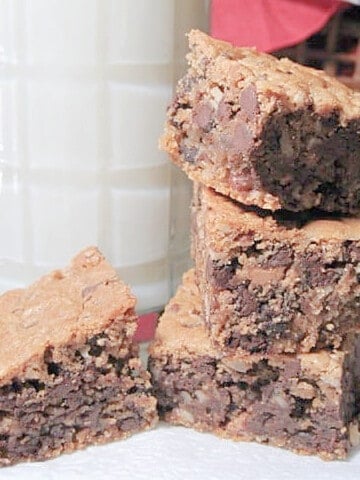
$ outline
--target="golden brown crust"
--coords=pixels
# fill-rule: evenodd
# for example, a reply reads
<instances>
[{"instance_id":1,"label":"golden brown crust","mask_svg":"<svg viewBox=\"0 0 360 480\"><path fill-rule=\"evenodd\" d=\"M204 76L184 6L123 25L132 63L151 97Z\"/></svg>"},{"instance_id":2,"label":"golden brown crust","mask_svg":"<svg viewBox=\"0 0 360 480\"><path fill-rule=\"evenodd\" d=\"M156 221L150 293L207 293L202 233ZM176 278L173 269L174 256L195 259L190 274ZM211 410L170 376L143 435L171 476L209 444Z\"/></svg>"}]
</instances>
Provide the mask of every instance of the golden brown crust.
<instances>
[{"instance_id":1,"label":"golden brown crust","mask_svg":"<svg viewBox=\"0 0 360 480\"><path fill-rule=\"evenodd\" d=\"M246 370L251 363L262 358L268 358L269 363L274 366L283 364L288 356L283 354L270 355L254 354L249 355L237 354L225 354L214 347L212 344L203 319L200 293L195 280L195 270L191 269L183 275L183 280L176 293L166 307L164 312L159 321L156 331L154 340L150 346L149 353L151 357L161 357L165 355L171 355L182 358L188 355L207 355L221 359L223 363L238 371ZM326 351L299 354L295 355L300 361L304 371L310 370L317 373L324 383L328 382L333 384L337 367L337 362L343 358L344 354L352 349L353 337L351 333L340 350L331 355ZM342 376L337 376L337 382Z\"/></svg>"},{"instance_id":2,"label":"golden brown crust","mask_svg":"<svg viewBox=\"0 0 360 480\"><path fill-rule=\"evenodd\" d=\"M192 67L198 74L202 72L201 58L212 58L217 60L211 68L215 79L227 76L236 78L237 84L254 84L261 99L258 106L264 111L270 112L274 107L275 102L285 105L289 108L300 109L312 105L315 112L325 114L330 111L337 110L344 125L350 120L360 116L360 93L349 88L334 78L321 71L308 67L300 65L286 58L278 59L266 53L258 52L255 48L235 47L228 43L214 39L199 30L192 30L189 34L189 41L191 52L188 57Z\"/></svg>"},{"instance_id":3,"label":"golden brown crust","mask_svg":"<svg viewBox=\"0 0 360 480\"><path fill-rule=\"evenodd\" d=\"M304 225L299 228L287 229L286 223L282 224L277 221L272 214L265 215L265 213L255 209L251 210L232 200L224 196L218 194L211 189L199 185L202 204L204 204L207 211L207 230L208 238L219 238L220 232L223 232L222 244L217 243L211 246L216 250L228 248L233 241L230 234L235 231L236 235L249 233L249 231L260 232L265 231L279 239L285 239L296 238L299 242L302 237L305 241L312 240L322 240L326 241L337 240L360 240L360 217L344 217L322 218L309 221ZM262 213L261 217L258 213Z\"/></svg>"},{"instance_id":4,"label":"golden brown crust","mask_svg":"<svg viewBox=\"0 0 360 480\"><path fill-rule=\"evenodd\" d=\"M136 301L129 289L118 277L116 273L96 247L89 247L78 254L67 268L55 271L43 277L26 289L6 292L0 298L0 329L1 333L0 350L0 376L2 384L15 375L32 359L35 361L38 355L42 355L46 347L63 345L70 341L79 343L90 335L106 329L114 319L124 317L124 323L128 336L132 335L136 327L134 308Z\"/></svg>"},{"instance_id":5,"label":"golden brown crust","mask_svg":"<svg viewBox=\"0 0 360 480\"><path fill-rule=\"evenodd\" d=\"M176 294L168 303L156 329L155 338L149 350L150 355L161 355L171 351L174 355L186 352L191 353L195 351L201 354L216 355L216 351L212 348L201 318L201 303L198 289L195 282L195 271L191 269L183 275L183 282L178 289Z\"/></svg>"}]
</instances>

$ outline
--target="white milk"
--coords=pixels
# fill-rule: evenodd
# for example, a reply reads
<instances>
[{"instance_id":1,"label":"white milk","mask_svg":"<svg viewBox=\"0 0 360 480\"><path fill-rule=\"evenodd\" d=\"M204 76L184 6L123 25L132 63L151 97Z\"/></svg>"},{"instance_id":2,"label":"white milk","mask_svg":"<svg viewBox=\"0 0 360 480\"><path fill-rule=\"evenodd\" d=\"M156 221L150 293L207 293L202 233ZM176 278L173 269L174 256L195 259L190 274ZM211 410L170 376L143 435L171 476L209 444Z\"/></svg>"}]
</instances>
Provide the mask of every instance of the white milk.
<instances>
[{"instance_id":1,"label":"white milk","mask_svg":"<svg viewBox=\"0 0 360 480\"><path fill-rule=\"evenodd\" d=\"M171 281L175 284L188 263L189 183L178 172L171 169L165 154L158 151L157 144L165 118L165 110L171 96L173 85L184 66L184 56L187 49L184 33L193 27L205 28L206 20L205 1L194 0L0 0L0 291L27 284L49 270L66 265L71 257L87 245L97 244L138 296L140 312L156 308L167 302L171 289Z\"/></svg>"}]
</instances>

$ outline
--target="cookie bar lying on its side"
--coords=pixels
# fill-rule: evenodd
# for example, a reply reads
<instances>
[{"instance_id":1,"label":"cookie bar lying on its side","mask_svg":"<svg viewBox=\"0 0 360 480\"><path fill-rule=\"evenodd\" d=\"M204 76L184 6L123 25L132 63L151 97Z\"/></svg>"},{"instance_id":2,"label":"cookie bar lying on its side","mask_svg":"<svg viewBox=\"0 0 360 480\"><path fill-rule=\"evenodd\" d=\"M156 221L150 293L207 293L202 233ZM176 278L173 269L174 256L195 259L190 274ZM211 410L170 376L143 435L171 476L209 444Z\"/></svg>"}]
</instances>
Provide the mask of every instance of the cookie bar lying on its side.
<instances>
[{"instance_id":1,"label":"cookie bar lying on its side","mask_svg":"<svg viewBox=\"0 0 360 480\"><path fill-rule=\"evenodd\" d=\"M27 289L10 291L0 296L0 465L4 466L22 461L42 460L92 444L102 443L125 437L130 434L153 426L157 419L155 399L152 395L149 375L140 364L137 348L131 340L137 324L134 309L136 300L126 285L121 282L115 272L96 248L90 247L75 257L68 268L56 271L42 278Z\"/></svg>"},{"instance_id":2,"label":"cookie bar lying on its side","mask_svg":"<svg viewBox=\"0 0 360 480\"><path fill-rule=\"evenodd\" d=\"M212 340L217 347L229 353L298 353L340 347L347 332L360 329L360 218L308 218L305 214L274 213L246 207L195 183L192 211L193 219L193 254L195 258L198 283L203 301L204 315Z\"/></svg>"},{"instance_id":3,"label":"cookie bar lying on its side","mask_svg":"<svg viewBox=\"0 0 360 480\"><path fill-rule=\"evenodd\" d=\"M360 335L351 337L341 351L290 355L273 355L266 358L259 355L241 356L224 356L212 346L201 318L201 309L199 293L194 281L194 274L191 270L184 278L183 284L168 305L159 323L154 341L150 349L149 365L155 393L158 399L160 417L168 422L214 433L220 436L237 440L252 440L290 449L298 453L318 455L325 459L344 458L353 444L359 441L359 424L356 416L360 409Z\"/></svg>"},{"instance_id":4,"label":"cookie bar lying on its side","mask_svg":"<svg viewBox=\"0 0 360 480\"><path fill-rule=\"evenodd\" d=\"M316 207L323 210L353 213L360 211L360 92L355 92L323 72L299 65L287 59L279 59L251 48L238 48L194 30L189 35L190 50L188 72L178 85L177 92L169 109L164 133L160 141L161 148L170 154L171 159L186 172L190 178L242 203L272 210L282 209L300 211Z\"/></svg>"}]
</instances>

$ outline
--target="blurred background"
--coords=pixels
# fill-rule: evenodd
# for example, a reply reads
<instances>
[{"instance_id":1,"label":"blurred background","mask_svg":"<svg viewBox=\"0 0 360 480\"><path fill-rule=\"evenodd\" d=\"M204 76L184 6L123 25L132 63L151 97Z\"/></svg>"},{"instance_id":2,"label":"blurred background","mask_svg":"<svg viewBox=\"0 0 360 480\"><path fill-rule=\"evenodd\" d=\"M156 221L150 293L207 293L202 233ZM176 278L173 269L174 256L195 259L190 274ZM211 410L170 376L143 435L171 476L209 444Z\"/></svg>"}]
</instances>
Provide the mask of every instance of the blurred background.
<instances>
[{"instance_id":1,"label":"blurred background","mask_svg":"<svg viewBox=\"0 0 360 480\"><path fill-rule=\"evenodd\" d=\"M171 98L174 85L185 69L187 45L185 33L195 27L207 30L208 11L206 1L192 0L0 0L0 291L28 284L46 272L66 265L77 252L88 245L98 245L126 282L130 284L138 298L138 310L142 312L160 308L170 297L172 275L185 268L188 261L188 220L189 186L177 172L173 174L166 156L158 150L157 144L165 119L166 107Z\"/></svg>"},{"instance_id":2,"label":"blurred background","mask_svg":"<svg viewBox=\"0 0 360 480\"><path fill-rule=\"evenodd\" d=\"M338 0L259 0L255 1L247 0L213 0L211 4L211 34L217 38L229 41L240 46L252 45L263 51L270 52L279 57L286 56L298 62L315 68L322 69L353 88L360 88L360 0L352 0L345 2Z\"/></svg>"},{"instance_id":3,"label":"blurred background","mask_svg":"<svg viewBox=\"0 0 360 480\"><path fill-rule=\"evenodd\" d=\"M360 88L360 8L357 6L349 5L346 9L342 9L333 15L321 30L312 35L305 40L293 46L273 52L279 57L284 56L288 57L298 62L312 67L322 69L331 75L335 76L341 81L350 87L359 90Z\"/></svg>"}]
</instances>

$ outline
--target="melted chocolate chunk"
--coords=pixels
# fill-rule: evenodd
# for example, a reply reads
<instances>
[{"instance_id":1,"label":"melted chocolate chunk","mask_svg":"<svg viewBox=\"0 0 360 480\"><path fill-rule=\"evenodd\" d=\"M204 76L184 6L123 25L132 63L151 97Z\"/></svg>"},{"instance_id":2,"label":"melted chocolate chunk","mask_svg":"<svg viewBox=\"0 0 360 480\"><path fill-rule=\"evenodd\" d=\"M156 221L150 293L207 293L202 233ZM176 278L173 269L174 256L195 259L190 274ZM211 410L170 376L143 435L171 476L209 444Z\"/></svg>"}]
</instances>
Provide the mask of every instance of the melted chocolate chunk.
<instances>
[{"instance_id":1,"label":"melted chocolate chunk","mask_svg":"<svg viewBox=\"0 0 360 480\"><path fill-rule=\"evenodd\" d=\"M209 261L207 277L211 279L214 284L214 286L220 290L231 288L231 281L234 275L239 264L236 257L231 260L229 264L223 265L216 263L218 262Z\"/></svg>"},{"instance_id":2,"label":"melted chocolate chunk","mask_svg":"<svg viewBox=\"0 0 360 480\"><path fill-rule=\"evenodd\" d=\"M241 284L236 289L236 305L235 309L236 313L239 317L245 317L250 315L254 312L256 312L258 306L256 298L248 289L247 285Z\"/></svg>"},{"instance_id":3,"label":"melted chocolate chunk","mask_svg":"<svg viewBox=\"0 0 360 480\"><path fill-rule=\"evenodd\" d=\"M261 266L266 269L280 267L287 267L293 263L293 253L291 247L287 246L281 246L278 250L263 262L262 262Z\"/></svg>"},{"instance_id":4,"label":"melted chocolate chunk","mask_svg":"<svg viewBox=\"0 0 360 480\"><path fill-rule=\"evenodd\" d=\"M331 285L335 285L340 277L339 273L333 268L328 268L321 257L317 254L313 253L307 253L300 262L303 277L304 277L306 284L313 288L316 287L325 287Z\"/></svg>"},{"instance_id":5,"label":"melted chocolate chunk","mask_svg":"<svg viewBox=\"0 0 360 480\"><path fill-rule=\"evenodd\" d=\"M246 114L248 121L253 121L255 117L259 110L259 107L257 97L256 89L254 85L250 85L244 89L241 93L240 98L240 104L241 110Z\"/></svg>"}]
</instances>

